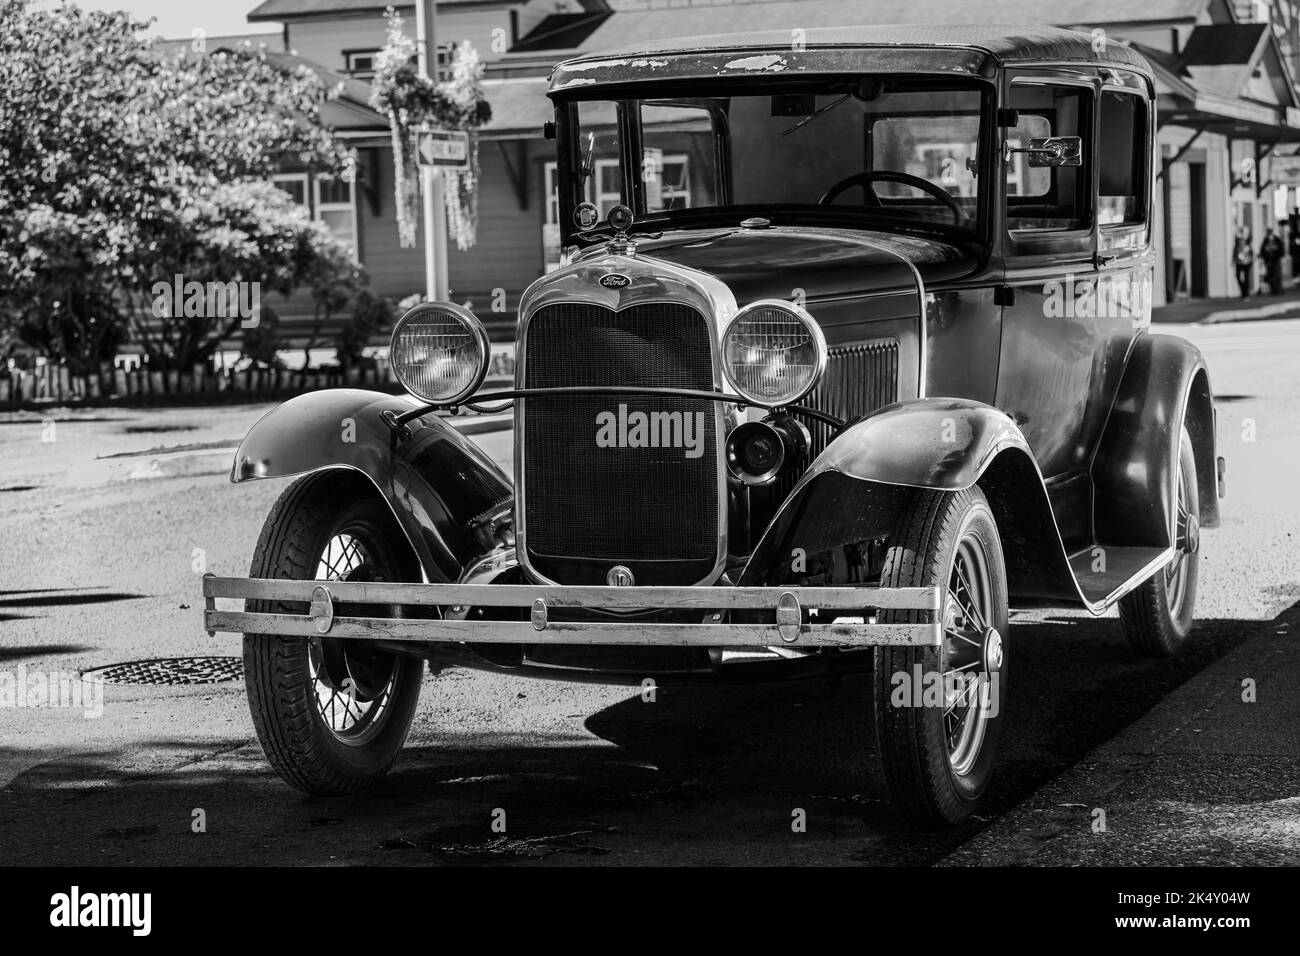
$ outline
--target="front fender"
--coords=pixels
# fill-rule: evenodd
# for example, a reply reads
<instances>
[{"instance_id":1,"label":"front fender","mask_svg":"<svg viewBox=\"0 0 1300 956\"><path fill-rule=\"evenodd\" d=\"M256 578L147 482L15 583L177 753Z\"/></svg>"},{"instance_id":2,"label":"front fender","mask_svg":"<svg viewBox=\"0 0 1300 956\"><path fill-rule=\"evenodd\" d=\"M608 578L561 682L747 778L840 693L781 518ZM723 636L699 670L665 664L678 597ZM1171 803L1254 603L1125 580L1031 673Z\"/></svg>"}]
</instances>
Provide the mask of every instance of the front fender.
<instances>
[{"instance_id":1,"label":"front fender","mask_svg":"<svg viewBox=\"0 0 1300 956\"><path fill-rule=\"evenodd\" d=\"M740 583L761 585L863 583L861 571L869 563L862 549L872 540L891 535L917 489L960 491L979 483L986 494L1002 535L1012 598L1072 602L1080 599L1042 478L1024 436L1011 418L992 406L963 399L928 398L887 407L847 427L811 465L762 536L742 574Z\"/></svg>"},{"instance_id":2,"label":"front fender","mask_svg":"<svg viewBox=\"0 0 1300 956\"><path fill-rule=\"evenodd\" d=\"M419 406L413 398L363 390L332 389L302 394L274 408L255 424L238 447L231 475L231 482L300 475L330 469L349 469L367 477L391 509L420 562L427 581L458 580L462 569L484 549L472 532L474 521L502 508L512 499L512 481L480 448L432 412L409 421L410 437L401 441L380 415L387 410L400 415Z\"/></svg>"},{"instance_id":3,"label":"front fender","mask_svg":"<svg viewBox=\"0 0 1300 956\"><path fill-rule=\"evenodd\" d=\"M1013 447L1030 455L1024 435L1010 417L994 407L970 400L947 398L928 398L889 406L848 426L811 465L803 481L832 470L853 478L893 485L958 492L974 484L998 454Z\"/></svg>"}]
</instances>

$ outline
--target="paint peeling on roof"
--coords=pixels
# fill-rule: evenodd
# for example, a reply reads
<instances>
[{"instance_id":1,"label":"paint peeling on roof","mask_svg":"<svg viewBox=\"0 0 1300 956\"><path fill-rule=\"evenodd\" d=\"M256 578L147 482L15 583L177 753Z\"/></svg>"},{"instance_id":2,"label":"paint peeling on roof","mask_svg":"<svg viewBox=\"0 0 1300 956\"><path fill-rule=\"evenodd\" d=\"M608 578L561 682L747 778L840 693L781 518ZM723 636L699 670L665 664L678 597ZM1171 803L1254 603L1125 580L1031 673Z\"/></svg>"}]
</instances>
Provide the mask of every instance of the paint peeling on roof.
<instances>
[{"instance_id":1,"label":"paint peeling on roof","mask_svg":"<svg viewBox=\"0 0 1300 956\"><path fill-rule=\"evenodd\" d=\"M567 72L576 72L599 69L628 66L630 61L626 59L602 59L591 61L578 61L562 64Z\"/></svg>"},{"instance_id":2,"label":"paint peeling on roof","mask_svg":"<svg viewBox=\"0 0 1300 956\"><path fill-rule=\"evenodd\" d=\"M631 60L628 65L634 68L649 68L651 69L668 65L668 61L663 59L643 59Z\"/></svg>"},{"instance_id":3,"label":"paint peeling on roof","mask_svg":"<svg viewBox=\"0 0 1300 956\"><path fill-rule=\"evenodd\" d=\"M724 69L733 69L775 72L785 69L786 61L784 57L777 55L757 55L731 60L724 65Z\"/></svg>"}]
</instances>

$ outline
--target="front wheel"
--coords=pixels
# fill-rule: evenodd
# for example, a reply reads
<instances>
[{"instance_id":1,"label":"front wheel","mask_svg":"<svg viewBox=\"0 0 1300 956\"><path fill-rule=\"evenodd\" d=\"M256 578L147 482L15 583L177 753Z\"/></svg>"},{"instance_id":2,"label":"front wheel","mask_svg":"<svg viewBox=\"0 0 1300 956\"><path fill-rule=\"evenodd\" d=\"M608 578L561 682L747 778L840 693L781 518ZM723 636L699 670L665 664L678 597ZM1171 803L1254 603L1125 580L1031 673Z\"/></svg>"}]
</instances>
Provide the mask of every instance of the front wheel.
<instances>
[{"instance_id":1,"label":"front wheel","mask_svg":"<svg viewBox=\"0 0 1300 956\"><path fill-rule=\"evenodd\" d=\"M405 741L421 689L424 661L376 650L367 641L249 634L244 637L244 662L248 700L254 725L268 761L286 782L313 795L341 795L370 787L389 771ZM256 547L250 572L253 578L287 578L303 580L390 581L409 580L414 571L401 534L387 507L368 489L354 481L327 473L303 477L282 494L269 514ZM291 602L255 601L248 610L305 614L308 608Z\"/></svg>"},{"instance_id":2,"label":"front wheel","mask_svg":"<svg viewBox=\"0 0 1300 956\"><path fill-rule=\"evenodd\" d=\"M897 810L916 825L933 827L956 824L968 819L991 781L1007 692L1008 597L1005 566L996 523L982 490L976 487L959 492L918 491L888 548L881 587L939 587L943 641L939 647L880 647L875 650L875 711L878 742L887 784ZM920 611L886 611L878 619L885 623L917 623Z\"/></svg>"}]
</instances>

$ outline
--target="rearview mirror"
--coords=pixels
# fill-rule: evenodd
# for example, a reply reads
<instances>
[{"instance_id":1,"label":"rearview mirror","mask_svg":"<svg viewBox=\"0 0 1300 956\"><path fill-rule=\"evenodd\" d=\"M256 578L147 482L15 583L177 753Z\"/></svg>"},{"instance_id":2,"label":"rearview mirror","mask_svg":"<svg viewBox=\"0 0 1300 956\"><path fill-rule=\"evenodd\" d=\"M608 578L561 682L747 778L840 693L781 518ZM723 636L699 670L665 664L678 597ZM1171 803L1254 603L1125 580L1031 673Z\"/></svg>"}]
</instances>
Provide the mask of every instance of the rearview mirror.
<instances>
[{"instance_id":1,"label":"rearview mirror","mask_svg":"<svg viewBox=\"0 0 1300 956\"><path fill-rule=\"evenodd\" d=\"M1030 167L1077 167L1082 165L1081 136L1062 136L1030 139L1028 147L1007 147L1008 159L1011 154L1020 153L1028 154Z\"/></svg>"}]
</instances>

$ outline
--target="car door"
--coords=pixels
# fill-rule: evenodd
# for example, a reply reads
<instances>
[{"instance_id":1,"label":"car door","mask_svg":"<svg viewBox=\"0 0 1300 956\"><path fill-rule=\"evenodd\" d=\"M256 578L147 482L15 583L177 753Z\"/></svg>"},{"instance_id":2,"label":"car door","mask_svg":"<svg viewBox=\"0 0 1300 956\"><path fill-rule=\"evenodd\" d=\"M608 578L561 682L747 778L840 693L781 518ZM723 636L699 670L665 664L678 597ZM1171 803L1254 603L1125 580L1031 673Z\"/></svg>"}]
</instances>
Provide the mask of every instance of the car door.
<instances>
[{"instance_id":1,"label":"car door","mask_svg":"<svg viewBox=\"0 0 1300 956\"><path fill-rule=\"evenodd\" d=\"M1113 164L1101 162L1101 150L1122 148L1107 129L1105 147L1100 142L1100 117L1114 118L1113 95L1133 96L1132 91L1115 94L1101 79L1078 71L1024 70L1007 74L1000 116L1004 142L1004 270L1002 330L996 403L1021 427L1047 480L1065 537L1083 542L1087 537L1091 498L1089 461L1118 384L1127 352L1140 321L1134 315L1150 317L1130 290L1131 259L1140 259L1146 243L1148 185L1125 202L1118 199L1101 214L1096 202L1099 173L1103 166L1114 181ZM1030 141L1063 136L1081 136L1081 163L1076 166L1044 166L1031 163ZM1128 137L1143 155L1149 155L1147 131L1129 130ZM1107 188L1137 187L1139 183L1110 181ZM1098 243L1108 246L1104 259Z\"/></svg>"}]
</instances>

